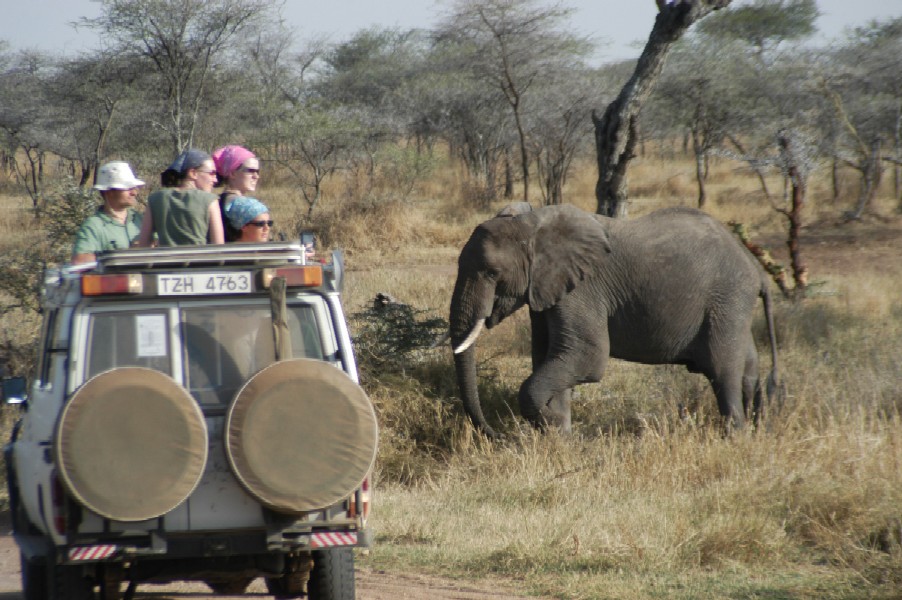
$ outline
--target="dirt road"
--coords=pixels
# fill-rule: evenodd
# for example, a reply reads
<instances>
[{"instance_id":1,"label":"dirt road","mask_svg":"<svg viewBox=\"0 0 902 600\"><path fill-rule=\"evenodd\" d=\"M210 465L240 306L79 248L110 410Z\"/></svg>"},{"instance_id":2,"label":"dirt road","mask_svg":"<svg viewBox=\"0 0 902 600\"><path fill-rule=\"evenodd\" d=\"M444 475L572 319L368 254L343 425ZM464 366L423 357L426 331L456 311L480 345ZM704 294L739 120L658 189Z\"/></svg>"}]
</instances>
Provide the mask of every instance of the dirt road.
<instances>
[{"instance_id":1,"label":"dirt road","mask_svg":"<svg viewBox=\"0 0 902 600\"><path fill-rule=\"evenodd\" d=\"M526 596L519 595L509 584L505 586L469 585L460 582L432 577L358 569L356 585L358 600L526 600ZM241 596L228 596L212 595L203 583L183 583L163 585L139 585L134 599L175 600L219 600L257 598L269 598L263 579L258 579L252 583L247 592ZM0 516L0 600L22 600L18 548L11 534L8 515L3 512Z\"/></svg>"}]
</instances>

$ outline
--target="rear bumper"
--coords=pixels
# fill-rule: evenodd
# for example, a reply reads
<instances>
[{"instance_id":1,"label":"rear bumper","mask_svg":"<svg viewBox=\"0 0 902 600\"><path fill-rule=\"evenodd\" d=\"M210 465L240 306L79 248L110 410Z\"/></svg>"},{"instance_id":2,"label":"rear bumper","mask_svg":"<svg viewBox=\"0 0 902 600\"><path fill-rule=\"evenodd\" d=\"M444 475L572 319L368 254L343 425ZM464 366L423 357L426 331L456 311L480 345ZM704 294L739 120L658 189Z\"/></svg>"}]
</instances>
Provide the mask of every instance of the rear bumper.
<instances>
[{"instance_id":1,"label":"rear bumper","mask_svg":"<svg viewBox=\"0 0 902 600\"><path fill-rule=\"evenodd\" d=\"M41 559L53 555L57 564L84 564L106 562L189 561L193 559L216 561L232 559L249 559L253 562L271 563L273 557L322 550L337 547L369 547L373 541L369 530L320 530L298 535L273 536L261 530L250 531L216 532L165 535L155 531L144 537L115 538L83 537L65 546L55 546L47 536L16 534L16 540L23 555L28 559Z\"/></svg>"}]
</instances>

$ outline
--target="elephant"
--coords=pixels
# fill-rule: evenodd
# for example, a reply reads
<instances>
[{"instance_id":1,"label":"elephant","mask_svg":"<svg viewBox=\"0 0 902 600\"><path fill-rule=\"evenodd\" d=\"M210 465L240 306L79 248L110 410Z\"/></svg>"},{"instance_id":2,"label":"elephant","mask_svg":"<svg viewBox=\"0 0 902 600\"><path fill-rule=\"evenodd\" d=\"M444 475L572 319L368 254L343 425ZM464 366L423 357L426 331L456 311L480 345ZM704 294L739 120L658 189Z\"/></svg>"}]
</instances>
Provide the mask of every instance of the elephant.
<instances>
[{"instance_id":1,"label":"elephant","mask_svg":"<svg viewBox=\"0 0 902 600\"><path fill-rule=\"evenodd\" d=\"M777 355L769 280L760 264L723 224L702 211L684 207L664 208L634 219L608 218L566 204L530 209L517 205L478 225L462 249L450 306L449 333L463 406L474 426L490 437L497 436L484 417L477 393L475 343L483 327L490 329L525 305L530 309L532 372L520 386L518 400L521 415L541 430L554 426L565 432L571 431L570 396L574 385L601 381L610 357L638 363L682 365L709 378L726 428L744 428L749 410L757 418L763 407L757 352L752 333L753 316L758 298L762 298L771 351L772 370L769 376L768 396L777 379Z\"/></svg>"}]
</instances>

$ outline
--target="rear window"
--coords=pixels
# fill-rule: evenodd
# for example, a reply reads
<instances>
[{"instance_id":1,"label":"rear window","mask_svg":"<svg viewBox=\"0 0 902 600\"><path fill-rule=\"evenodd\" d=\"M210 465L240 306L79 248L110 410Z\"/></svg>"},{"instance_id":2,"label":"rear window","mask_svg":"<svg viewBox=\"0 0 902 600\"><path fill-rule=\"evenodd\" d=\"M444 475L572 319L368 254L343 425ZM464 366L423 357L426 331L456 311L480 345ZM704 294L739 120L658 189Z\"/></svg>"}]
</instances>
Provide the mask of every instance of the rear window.
<instances>
[{"instance_id":1,"label":"rear window","mask_svg":"<svg viewBox=\"0 0 902 600\"><path fill-rule=\"evenodd\" d=\"M173 357L180 361L182 384L202 404L227 405L248 378L274 361L274 337L269 303L256 305L184 306L177 310L162 308L152 310L95 312L90 315L87 333L87 360L85 368L85 380L112 368L134 366L155 369L173 377ZM314 307L307 304L288 304L287 316L292 358L304 357L323 360L324 352ZM173 345L181 350L172 353Z\"/></svg>"},{"instance_id":2,"label":"rear window","mask_svg":"<svg viewBox=\"0 0 902 600\"><path fill-rule=\"evenodd\" d=\"M169 315L165 310L152 312L142 311L139 315L132 311L95 313L91 316L88 332L88 362L86 368L88 378L107 370L118 367L135 366L153 369L171 375L172 371L170 356L169 321Z\"/></svg>"},{"instance_id":3,"label":"rear window","mask_svg":"<svg viewBox=\"0 0 902 600\"><path fill-rule=\"evenodd\" d=\"M273 362L275 344L269 305L255 306L234 306L189 308L182 311L181 335L183 342L185 373L185 387L203 404L216 403L227 404L245 381L255 373ZM288 325L293 358L305 357L322 360L324 356L313 307L307 305L288 305Z\"/></svg>"}]
</instances>

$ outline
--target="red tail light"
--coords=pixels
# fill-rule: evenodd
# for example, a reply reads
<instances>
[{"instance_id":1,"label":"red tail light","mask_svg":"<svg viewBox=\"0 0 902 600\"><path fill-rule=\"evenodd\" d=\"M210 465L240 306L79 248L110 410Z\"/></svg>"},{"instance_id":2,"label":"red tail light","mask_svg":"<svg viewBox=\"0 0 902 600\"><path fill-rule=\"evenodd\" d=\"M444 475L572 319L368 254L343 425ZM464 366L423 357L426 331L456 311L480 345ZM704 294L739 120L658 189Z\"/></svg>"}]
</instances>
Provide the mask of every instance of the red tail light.
<instances>
[{"instance_id":1,"label":"red tail light","mask_svg":"<svg viewBox=\"0 0 902 600\"><path fill-rule=\"evenodd\" d=\"M371 502L370 481L370 475L367 475L360 487L353 497L349 499L348 506L348 517L355 518L358 514L358 503L361 507L360 511L362 517L362 521L365 523L369 515Z\"/></svg>"}]
</instances>

